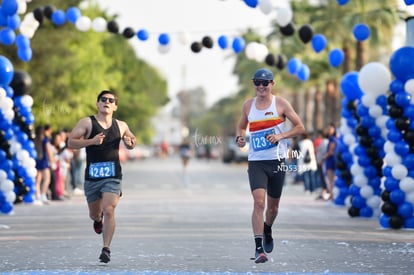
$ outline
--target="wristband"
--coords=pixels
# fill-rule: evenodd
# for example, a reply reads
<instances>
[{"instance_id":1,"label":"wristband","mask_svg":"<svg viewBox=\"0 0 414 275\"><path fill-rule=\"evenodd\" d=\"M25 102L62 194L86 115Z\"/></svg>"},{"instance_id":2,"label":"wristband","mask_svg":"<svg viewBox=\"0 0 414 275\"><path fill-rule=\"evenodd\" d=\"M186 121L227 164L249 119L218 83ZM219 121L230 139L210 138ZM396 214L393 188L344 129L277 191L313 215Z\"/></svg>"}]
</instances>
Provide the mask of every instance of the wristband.
<instances>
[{"instance_id":1,"label":"wristband","mask_svg":"<svg viewBox=\"0 0 414 275\"><path fill-rule=\"evenodd\" d=\"M242 139L242 136L237 136L236 139L236 144L241 137Z\"/></svg>"}]
</instances>

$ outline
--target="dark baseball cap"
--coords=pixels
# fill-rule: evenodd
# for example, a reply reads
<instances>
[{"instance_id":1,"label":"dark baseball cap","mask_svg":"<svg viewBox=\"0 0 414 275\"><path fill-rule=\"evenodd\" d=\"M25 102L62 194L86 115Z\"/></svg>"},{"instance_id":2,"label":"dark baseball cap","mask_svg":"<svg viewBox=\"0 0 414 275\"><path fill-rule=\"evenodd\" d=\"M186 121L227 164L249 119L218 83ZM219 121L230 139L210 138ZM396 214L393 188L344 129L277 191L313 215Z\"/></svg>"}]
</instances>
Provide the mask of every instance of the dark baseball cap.
<instances>
[{"instance_id":1,"label":"dark baseball cap","mask_svg":"<svg viewBox=\"0 0 414 275\"><path fill-rule=\"evenodd\" d=\"M273 80L273 74L269 69L263 68L257 69L252 79L256 79L269 80L269 81Z\"/></svg>"}]
</instances>

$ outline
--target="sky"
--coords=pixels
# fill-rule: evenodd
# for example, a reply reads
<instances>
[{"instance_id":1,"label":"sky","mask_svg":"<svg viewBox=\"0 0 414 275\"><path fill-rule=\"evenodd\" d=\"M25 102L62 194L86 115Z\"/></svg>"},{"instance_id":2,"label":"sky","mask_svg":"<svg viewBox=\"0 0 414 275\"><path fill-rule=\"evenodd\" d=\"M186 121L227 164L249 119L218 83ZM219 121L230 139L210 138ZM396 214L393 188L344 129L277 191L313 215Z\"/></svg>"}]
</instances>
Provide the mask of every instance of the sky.
<instances>
[{"instance_id":1,"label":"sky","mask_svg":"<svg viewBox=\"0 0 414 275\"><path fill-rule=\"evenodd\" d=\"M288 6L288 0L271 0L275 10L268 14L263 13L259 8L250 8L242 0L150 0L146 1L134 0L95 0L110 14L119 14L117 21L122 31L125 27L131 27L135 30L144 29L151 35L147 41L141 41L135 37L130 39L131 43L135 49L138 57L144 60L157 69L167 82L169 95L173 105L177 93L182 90L193 89L200 87L204 89L207 95L206 101L209 106L221 98L237 93L238 89L237 78L232 73L236 57L231 46L223 51L217 44L217 38L221 35L226 35L231 39L240 35L249 28L253 29L261 34L265 35L271 32L271 23L276 17L276 8ZM215 42L213 49L203 48L199 54L191 51L190 46L191 42L200 42L204 36L210 36ZM162 33L167 33L171 38L168 51L164 52L160 51L158 37ZM399 37L393 44L395 48L404 45L405 28L401 26L398 31ZM407 8L403 0L399 0L401 8ZM414 15L414 6L410 6L410 14ZM187 43L182 42L183 33L187 38Z\"/></svg>"}]
</instances>

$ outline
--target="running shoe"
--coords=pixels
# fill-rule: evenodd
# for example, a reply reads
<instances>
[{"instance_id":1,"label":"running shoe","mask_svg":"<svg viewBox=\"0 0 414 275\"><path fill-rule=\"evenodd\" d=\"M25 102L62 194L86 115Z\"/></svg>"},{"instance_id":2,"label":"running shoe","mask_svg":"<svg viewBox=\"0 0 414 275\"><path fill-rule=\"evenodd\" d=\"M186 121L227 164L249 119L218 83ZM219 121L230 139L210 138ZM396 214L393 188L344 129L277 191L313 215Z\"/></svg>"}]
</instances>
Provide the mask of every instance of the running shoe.
<instances>
[{"instance_id":1,"label":"running shoe","mask_svg":"<svg viewBox=\"0 0 414 275\"><path fill-rule=\"evenodd\" d=\"M264 230L263 239L263 247L265 252L267 253L271 253L273 249L274 245L273 239L272 237L272 233L271 229L269 230Z\"/></svg>"},{"instance_id":2,"label":"running shoe","mask_svg":"<svg viewBox=\"0 0 414 275\"><path fill-rule=\"evenodd\" d=\"M110 261L110 252L109 248L105 247L103 247L99 258L100 260L100 262L107 263Z\"/></svg>"},{"instance_id":3,"label":"running shoe","mask_svg":"<svg viewBox=\"0 0 414 275\"><path fill-rule=\"evenodd\" d=\"M263 250L256 250L255 253L255 263L266 263L264 262L268 261L268 259L266 255Z\"/></svg>"},{"instance_id":4,"label":"running shoe","mask_svg":"<svg viewBox=\"0 0 414 275\"><path fill-rule=\"evenodd\" d=\"M94 220L93 226L94 230L97 234L101 234L102 233L103 223L103 214L102 212L101 219L99 222L95 221Z\"/></svg>"}]
</instances>

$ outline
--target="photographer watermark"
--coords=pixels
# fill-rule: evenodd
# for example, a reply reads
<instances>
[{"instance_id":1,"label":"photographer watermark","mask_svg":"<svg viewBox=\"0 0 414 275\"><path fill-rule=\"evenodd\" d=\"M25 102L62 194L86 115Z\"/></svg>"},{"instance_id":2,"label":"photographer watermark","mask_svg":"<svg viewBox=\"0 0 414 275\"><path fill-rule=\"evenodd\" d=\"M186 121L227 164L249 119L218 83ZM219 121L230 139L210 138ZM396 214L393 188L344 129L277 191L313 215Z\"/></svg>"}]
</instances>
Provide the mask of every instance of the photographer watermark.
<instances>
[{"instance_id":1,"label":"photographer watermark","mask_svg":"<svg viewBox=\"0 0 414 275\"><path fill-rule=\"evenodd\" d=\"M223 139L221 137L215 136L204 136L198 133L198 129L196 129L194 134L193 136L195 147L203 146L208 145L220 145L223 143Z\"/></svg>"}]
</instances>

